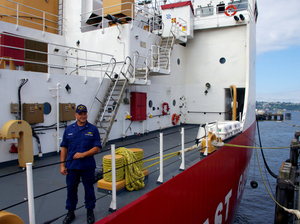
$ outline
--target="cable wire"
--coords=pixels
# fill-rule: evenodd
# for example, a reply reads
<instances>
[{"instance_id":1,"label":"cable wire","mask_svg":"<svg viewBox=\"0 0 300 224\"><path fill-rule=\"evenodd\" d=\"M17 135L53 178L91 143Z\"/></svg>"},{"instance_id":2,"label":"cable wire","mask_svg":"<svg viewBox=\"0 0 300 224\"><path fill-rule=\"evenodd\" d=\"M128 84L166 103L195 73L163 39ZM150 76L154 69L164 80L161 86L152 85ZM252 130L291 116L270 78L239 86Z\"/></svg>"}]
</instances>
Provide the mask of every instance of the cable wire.
<instances>
[{"instance_id":1,"label":"cable wire","mask_svg":"<svg viewBox=\"0 0 300 224\"><path fill-rule=\"evenodd\" d=\"M264 155L261 142L260 133L259 129L258 120L256 120L258 132L259 141L262 155L264 162L265 165L267 169L271 176L272 176L277 179L278 175L277 175L273 172L272 172L267 163Z\"/></svg>"}]
</instances>

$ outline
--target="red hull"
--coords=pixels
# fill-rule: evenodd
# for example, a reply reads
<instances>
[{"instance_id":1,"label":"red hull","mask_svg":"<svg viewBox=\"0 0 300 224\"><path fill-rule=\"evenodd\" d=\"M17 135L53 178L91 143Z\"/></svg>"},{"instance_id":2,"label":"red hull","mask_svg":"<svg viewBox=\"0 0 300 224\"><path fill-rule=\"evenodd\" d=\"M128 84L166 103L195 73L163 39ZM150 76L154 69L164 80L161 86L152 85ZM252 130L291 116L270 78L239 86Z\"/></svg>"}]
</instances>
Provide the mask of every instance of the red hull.
<instances>
[{"instance_id":1,"label":"red hull","mask_svg":"<svg viewBox=\"0 0 300 224\"><path fill-rule=\"evenodd\" d=\"M97 224L106 223L118 223L134 221L140 220L140 223L196 223L200 224L227 223L233 223L241 200L248 173L248 167L252 153L252 149L226 147L222 147L217 151L163 184L108 216L97 222ZM230 144L246 145L253 146L254 142L255 128L255 122L251 127L231 141Z\"/></svg>"}]
</instances>

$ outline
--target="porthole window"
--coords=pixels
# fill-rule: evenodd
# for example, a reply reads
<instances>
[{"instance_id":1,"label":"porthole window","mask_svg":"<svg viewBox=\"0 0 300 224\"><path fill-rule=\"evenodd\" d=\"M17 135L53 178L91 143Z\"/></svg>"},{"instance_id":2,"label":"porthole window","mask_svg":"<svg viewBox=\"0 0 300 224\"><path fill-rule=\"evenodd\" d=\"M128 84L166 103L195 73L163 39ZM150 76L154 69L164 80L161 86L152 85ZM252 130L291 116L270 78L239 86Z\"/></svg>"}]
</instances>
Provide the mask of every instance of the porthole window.
<instances>
[{"instance_id":1,"label":"porthole window","mask_svg":"<svg viewBox=\"0 0 300 224\"><path fill-rule=\"evenodd\" d=\"M180 65L180 59L178 57L177 62L177 64Z\"/></svg>"},{"instance_id":2,"label":"porthole window","mask_svg":"<svg viewBox=\"0 0 300 224\"><path fill-rule=\"evenodd\" d=\"M219 61L222 65L223 64L227 61L226 60L223 56L222 59L221 57Z\"/></svg>"},{"instance_id":3,"label":"porthole window","mask_svg":"<svg viewBox=\"0 0 300 224\"><path fill-rule=\"evenodd\" d=\"M153 104L152 100L149 100L148 106L151 108L152 108Z\"/></svg>"},{"instance_id":4,"label":"porthole window","mask_svg":"<svg viewBox=\"0 0 300 224\"><path fill-rule=\"evenodd\" d=\"M173 106L177 105L176 104L176 100L174 98L173 102Z\"/></svg>"},{"instance_id":5,"label":"porthole window","mask_svg":"<svg viewBox=\"0 0 300 224\"><path fill-rule=\"evenodd\" d=\"M51 106L50 103L46 102L44 104L44 114L46 115L50 114L51 110Z\"/></svg>"}]
</instances>

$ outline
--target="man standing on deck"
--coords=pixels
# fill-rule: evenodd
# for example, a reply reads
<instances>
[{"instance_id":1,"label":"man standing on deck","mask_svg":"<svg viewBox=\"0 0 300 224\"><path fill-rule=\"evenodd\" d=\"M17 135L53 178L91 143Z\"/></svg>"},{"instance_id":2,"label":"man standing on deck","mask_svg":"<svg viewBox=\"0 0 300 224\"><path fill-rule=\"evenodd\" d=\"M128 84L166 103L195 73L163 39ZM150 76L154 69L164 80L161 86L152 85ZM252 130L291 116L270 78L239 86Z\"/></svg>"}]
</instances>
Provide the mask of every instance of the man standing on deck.
<instances>
[{"instance_id":1,"label":"man standing on deck","mask_svg":"<svg viewBox=\"0 0 300 224\"><path fill-rule=\"evenodd\" d=\"M77 106L75 115L76 119L76 122L68 126L65 130L61 144L61 166L60 170L61 174L66 175L67 191L66 209L68 210L67 215L63 221L63 224L69 224L75 217L74 211L75 211L78 200L77 193L78 186L80 182L80 176L84 186L85 194L85 206L87 210L87 223L91 224L95 222L93 210L95 206L96 199L94 189L95 169L96 165L93 155L99 152L101 147L100 135L98 129L87 121L87 107L81 104Z\"/></svg>"}]
</instances>

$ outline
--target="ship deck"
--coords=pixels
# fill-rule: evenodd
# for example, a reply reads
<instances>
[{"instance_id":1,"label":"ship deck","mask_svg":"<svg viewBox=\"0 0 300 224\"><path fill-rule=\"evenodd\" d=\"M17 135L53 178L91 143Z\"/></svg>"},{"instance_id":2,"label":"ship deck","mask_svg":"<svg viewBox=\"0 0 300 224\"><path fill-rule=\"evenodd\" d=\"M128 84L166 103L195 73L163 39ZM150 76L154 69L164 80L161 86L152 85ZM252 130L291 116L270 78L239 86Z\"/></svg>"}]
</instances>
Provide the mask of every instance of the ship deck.
<instances>
[{"instance_id":1,"label":"ship deck","mask_svg":"<svg viewBox=\"0 0 300 224\"><path fill-rule=\"evenodd\" d=\"M65 176L60 174L60 159L58 154L53 156L45 156L40 159L35 159L34 164L33 173L36 223L61 223L67 211L65 209L66 193L66 187ZM111 144L115 144L115 147L140 148L144 149L144 158L150 158L159 156L159 133L163 132L163 143L164 155L172 152L181 150L181 127L184 127L185 133L185 148L189 147L195 144L195 139L197 135L199 125L182 125L142 135L142 136L137 135L131 138L115 142L109 142L102 150L99 154L95 155L97 165L101 165L103 156L110 154L110 150ZM27 195L26 176L26 172L16 165L2 167L0 170L0 208L17 215L26 223L29 223L28 206L26 201ZM124 189L117 197L117 210L135 200L146 193L159 186L157 182L159 175L159 164L148 169L149 173L147 180L145 180L145 187L140 190L130 192ZM100 220L111 213L109 209L112 198L110 194L99 192L96 183L94 184L97 200L94 212L96 221ZM164 183L181 172L179 168L181 164L181 156L176 156L168 160L164 161L163 176L163 183ZM80 183L78 191L78 204L75 212L76 218L72 223L77 224L86 223L86 210L84 206L84 194L83 185ZM185 167L186 169L198 162L201 158L198 150L185 153ZM158 160L144 164L144 167L156 162ZM17 173L13 175L7 175L7 174ZM53 220L53 222L48 221Z\"/></svg>"}]
</instances>

